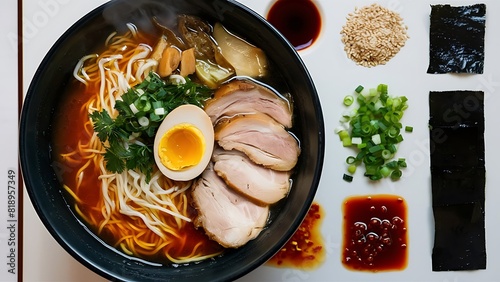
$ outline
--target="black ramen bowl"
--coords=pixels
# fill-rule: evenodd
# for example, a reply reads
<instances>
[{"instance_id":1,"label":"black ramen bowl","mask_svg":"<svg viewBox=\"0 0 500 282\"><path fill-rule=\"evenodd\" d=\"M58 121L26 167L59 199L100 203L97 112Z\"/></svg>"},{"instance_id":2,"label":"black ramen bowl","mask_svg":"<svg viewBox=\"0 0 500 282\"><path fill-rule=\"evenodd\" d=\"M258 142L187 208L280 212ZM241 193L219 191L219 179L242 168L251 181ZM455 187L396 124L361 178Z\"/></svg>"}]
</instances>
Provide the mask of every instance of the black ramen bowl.
<instances>
[{"instance_id":1,"label":"black ramen bowl","mask_svg":"<svg viewBox=\"0 0 500 282\"><path fill-rule=\"evenodd\" d=\"M110 280L141 281L202 281L233 280L246 274L266 262L288 241L305 217L317 190L323 163L324 147L324 125L320 103L312 80L304 64L292 45L258 14L235 1L217 0L117 0L108 2L92 11L69 28L54 45L45 57L34 76L25 99L20 126L20 161L27 192L41 220L51 234L67 252L91 270ZM91 232L72 210L57 176L51 155L54 115L58 102L73 78L72 73L76 63L83 56L97 51L111 32L125 32L127 22L134 23L140 30L150 28L153 15L159 18L171 17L174 12L196 15L211 22L219 21L235 33L258 45L264 50L274 67L274 71L282 75L294 98L295 130L300 140L302 151L293 176L293 187L288 197L281 202L269 225L258 237L239 249L229 250L221 256L196 263L178 266L168 265L158 266L125 256L120 252L106 245Z\"/></svg>"}]
</instances>

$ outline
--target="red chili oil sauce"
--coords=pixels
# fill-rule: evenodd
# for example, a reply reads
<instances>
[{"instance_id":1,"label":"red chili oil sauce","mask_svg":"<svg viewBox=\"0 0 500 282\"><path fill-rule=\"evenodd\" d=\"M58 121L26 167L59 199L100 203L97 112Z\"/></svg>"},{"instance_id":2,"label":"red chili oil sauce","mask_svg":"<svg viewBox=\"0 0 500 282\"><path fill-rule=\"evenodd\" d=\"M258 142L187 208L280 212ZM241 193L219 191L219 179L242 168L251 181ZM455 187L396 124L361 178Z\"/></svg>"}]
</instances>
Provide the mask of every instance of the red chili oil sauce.
<instances>
[{"instance_id":1,"label":"red chili oil sauce","mask_svg":"<svg viewBox=\"0 0 500 282\"><path fill-rule=\"evenodd\" d=\"M325 259L325 250L322 237L320 231L321 223L324 216L321 208L319 204L313 203L308 212L304 220L301 224L299 228L281 250L270 259L267 264L276 267L287 267L305 269L313 269L319 266Z\"/></svg>"},{"instance_id":2,"label":"red chili oil sauce","mask_svg":"<svg viewBox=\"0 0 500 282\"><path fill-rule=\"evenodd\" d=\"M310 0L277 0L271 7L267 15L267 20L287 38L290 43L298 50L306 49L312 45L318 38L321 30L322 22L320 13L315 3Z\"/></svg>"},{"instance_id":3,"label":"red chili oil sauce","mask_svg":"<svg viewBox=\"0 0 500 282\"><path fill-rule=\"evenodd\" d=\"M347 198L344 202L343 209L344 220L343 223L343 242L342 263L347 269L361 271L398 271L406 268L408 260L407 209L404 198L394 195L375 195L373 196L356 196Z\"/></svg>"}]
</instances>

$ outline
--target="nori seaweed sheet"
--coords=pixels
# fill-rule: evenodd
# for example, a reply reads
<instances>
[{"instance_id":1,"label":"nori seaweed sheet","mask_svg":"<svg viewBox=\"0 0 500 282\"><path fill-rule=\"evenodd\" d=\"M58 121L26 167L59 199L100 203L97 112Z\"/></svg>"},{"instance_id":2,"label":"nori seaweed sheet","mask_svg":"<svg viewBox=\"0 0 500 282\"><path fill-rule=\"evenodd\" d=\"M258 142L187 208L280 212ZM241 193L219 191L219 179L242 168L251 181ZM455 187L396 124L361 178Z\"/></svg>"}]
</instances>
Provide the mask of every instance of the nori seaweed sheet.
<instances>
[{"instance_id":1,"label":"nori seaweed sheet","mask_svg":"<svg viewBox=\"0 0 500 282\"><path fill-rule=\"evenodd\" d=\"M484 66L484 42L486 15L486 4L476 4L468 6L431 5L430 24L430 58L427 73L437 74L448 73L471 73L482 74Z\"/></svg>"},{"instance_id":2,"label":"nori seaweed sheet","mask_svg":"<svg viewBox=\"0 0 500 282\"><path fill-rule=\"evenodd\" d=\"M432 271L478 270L486 268L485 216L485 168L484 125L484 93L480 91L446 91L444 92L430 92L429 99L430 110L429 131L431 142L431 168L432 202L435 225L434 244L432 256Z\"/></svg>"}]
</instances>

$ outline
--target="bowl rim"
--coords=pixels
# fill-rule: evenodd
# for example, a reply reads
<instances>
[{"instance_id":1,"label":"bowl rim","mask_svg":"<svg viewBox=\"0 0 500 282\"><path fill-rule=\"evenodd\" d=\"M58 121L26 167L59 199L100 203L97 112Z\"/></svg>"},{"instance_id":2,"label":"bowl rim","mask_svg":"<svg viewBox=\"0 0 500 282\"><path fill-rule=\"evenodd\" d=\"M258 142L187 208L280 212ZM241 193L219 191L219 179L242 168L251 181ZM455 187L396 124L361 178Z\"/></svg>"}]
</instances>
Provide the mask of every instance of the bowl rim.
<instances>
[{"instance_id":1,"label":"bowl rim","mask_svg":"<svg viewBox=\"0 0 500 282\"><path fill-rule=\"evenodd\" d=\"M36 212L45 227L62 248L80 263L99 275L108 279L126 280L130 277L125 277L121 274L103 268L89 260L76 247L71 245L50 222L47 212L43 210L38 200L34 188L40 180L34 177L29 166L32 155L25 153L34 149L27 147L27 121L30 109L37 106L29 104L35 94L36 83L42 76L42 71L63 43L77 30L88 21L98 17L108 7L123 0L112 0L98 6L87 13L70 26L56 41L44 57L33 76L23 102L19 127L19 158L21 171L27 193ZM308 195L305 203L295 217L302 220L294 220L293 225L279 241L275 250L268 250L263 254L257 257L251 264L243 266L236 272L229 273L226 277L221 277L221 280L234 280L247 274L263 264L273 256L288 240L295 232L306 215L315 197L319 184L323 167L325 147L325 132L323 115L319 98L311 76L299 54L283 35L260 15L246 6L234 0L212 0L223 5L227 4L247 14L258 21L271 32L288 48L304 72L305 78L309 83L308 87L311 92L311 99L316 108L314 117L318 124L318 144L311 144L317 147L318 154L316 159L314 173ZM99 240L94 233L89 230L91 234ZM86 228L85 224L79 222ZM119 253L123 256L121 252L114 250ZM74 216L78 221L78 216ZM73 211L68 207L71 213Z\"/></svg>"}]
</instances>

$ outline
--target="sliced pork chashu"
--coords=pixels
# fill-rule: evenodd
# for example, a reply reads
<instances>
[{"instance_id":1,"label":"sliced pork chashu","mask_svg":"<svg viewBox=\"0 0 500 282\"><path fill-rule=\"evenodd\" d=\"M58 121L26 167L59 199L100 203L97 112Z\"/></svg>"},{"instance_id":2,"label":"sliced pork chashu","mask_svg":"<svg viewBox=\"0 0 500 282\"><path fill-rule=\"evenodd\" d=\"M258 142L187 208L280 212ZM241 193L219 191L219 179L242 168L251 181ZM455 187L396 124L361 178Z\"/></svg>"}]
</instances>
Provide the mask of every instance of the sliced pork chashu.
<instances>
[{"instance_id":1,"label":"sliced pork chashu","mask_svg":"<svg viewBox=\"0 0 500 282\"><path fill-rule=\"evenodd\" d=\"M265 205L259 205L229 188L226 184L213 170L210 164L193 186L192 193L192 197L199 216L193 221L196 226L203 227L208 236L226 248L238 248L258 236L265 226L269 215L269 206Z\"/></svg>"},{"instance_id":2,"label":"sliced pork chashu","mask_svg":"<svg viewBox=\"0 0 500 282\"><path fill-rule=\"evenodd\" d=\"M215 139L221 147L227 150L237 150L246 154L251 160L268 168L280 171L288 171L292 169L297 162L300 153L300 149L297 141L283 126L267 115L258 113L258 114L241 115L219 122L215 128Z\"/></svg>"},{"instance_id":3,"label":"sliced pork chashu","mask_svg":"<svg viewBox=\"0 0 500 282\"><path fill-rule=\"evenodd\" d=\"M272 204L277 202L283 198L289 193L290 187L290 172L277 171L264 167L253 162L244 154L235 150L226 150L218 148L213 152L214 169L219 176L223 178L230 187L250 198L264 204Z\"/></svg>"},{"instance_id":4,"label":"sliced pork chashu","mask_svg":"<svg viewBox=\"0 0 500 282\"><path fill-rule=\"evenodd\" d=\"M292 112L290 104L286 100L279 96L268 88L248 80L235 80L219 88L214 95L214 98L207 102L204 109L211 119L214 125L222 117L231 117L238 114L243 114L262 113L268 115L289 129L292 125Z\"/></svg>"}]
</instances>

